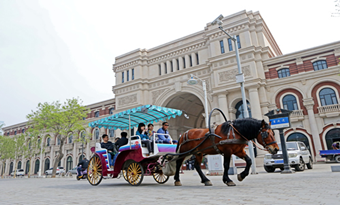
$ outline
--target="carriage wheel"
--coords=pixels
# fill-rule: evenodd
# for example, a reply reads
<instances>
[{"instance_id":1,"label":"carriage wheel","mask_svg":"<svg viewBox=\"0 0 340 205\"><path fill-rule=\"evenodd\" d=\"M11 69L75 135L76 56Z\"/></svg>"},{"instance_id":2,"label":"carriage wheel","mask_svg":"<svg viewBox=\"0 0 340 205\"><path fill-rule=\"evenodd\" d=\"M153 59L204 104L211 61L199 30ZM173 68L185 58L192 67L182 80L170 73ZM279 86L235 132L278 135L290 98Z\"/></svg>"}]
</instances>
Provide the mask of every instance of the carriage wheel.
<instances>
[{"instance_id":1,"label":"carriage wheel","mask_svg":"<svg viewBox=\"0 0 340 205\"><path fill-rule=\"evenodd\" d=\"M123 178L127 181L128 181L127 177L127 173L125 169L123 169L122 172Z\"/></svg>"},{"instance_id":2,"label":"carriage wheel","mask_svg":"<svg viewBox=\"0 0 340 205\"><path fill-rule=\"evenodd\" d=\"M143 167L142 167L140 163L135 162L131 162L133 163L130 163L126 171L126 173L127 181L128 181L130 185L136 186L140 185L143 179L144 173Z\"/></svg>"},{"instance_id":3,"label":"carriage wheel","mask_svg":"<svg viewBox=\"0 0 340 205\"><path fill-rule=\"evenodd\" d=\"M102 174L102 167L103 169L100 158L96 155L94 155L90 160L87 171L87 178L90 184L94 186L97 186L101 181L103 177Z\"/></svg>"},{"instance_id":4,"label":"carriage wheel","mask_svg":"<svg viewBox=\"0 0 340 205\"><path fill-rule=\"evenodd\" d=\"M153 173L153 177L156 182L160 184L163 184L167 182L169 178L169 176L164 175L162 171L159 173Z\"/></svg>"}]
</instances>

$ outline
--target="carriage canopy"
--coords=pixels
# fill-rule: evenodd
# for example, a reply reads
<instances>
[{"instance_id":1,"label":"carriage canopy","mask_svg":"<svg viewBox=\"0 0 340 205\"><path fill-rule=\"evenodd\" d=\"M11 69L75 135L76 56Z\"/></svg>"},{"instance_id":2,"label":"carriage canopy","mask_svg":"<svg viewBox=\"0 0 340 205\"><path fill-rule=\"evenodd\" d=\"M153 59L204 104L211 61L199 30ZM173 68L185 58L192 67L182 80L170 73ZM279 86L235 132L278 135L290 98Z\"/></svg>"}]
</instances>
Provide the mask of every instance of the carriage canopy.
<instances>
[{"instance_id":1,"label":"carriage canopy","mask_svg":"<svg viewBox=\"0 0 340 205\"><path fill-rule=\"evenodd\" d=\"M180 110L169 108L152 105L144 105L134 108L130 109L117 113L105 118L89 123L89 127L99 127L99 128L103 127L107 129L114 129L127 130L131 127L137 127L139 123L146 123L144 124L152 123L160 121L165 121L182 115L182 111Z\"/></svg>"}]
</instances>

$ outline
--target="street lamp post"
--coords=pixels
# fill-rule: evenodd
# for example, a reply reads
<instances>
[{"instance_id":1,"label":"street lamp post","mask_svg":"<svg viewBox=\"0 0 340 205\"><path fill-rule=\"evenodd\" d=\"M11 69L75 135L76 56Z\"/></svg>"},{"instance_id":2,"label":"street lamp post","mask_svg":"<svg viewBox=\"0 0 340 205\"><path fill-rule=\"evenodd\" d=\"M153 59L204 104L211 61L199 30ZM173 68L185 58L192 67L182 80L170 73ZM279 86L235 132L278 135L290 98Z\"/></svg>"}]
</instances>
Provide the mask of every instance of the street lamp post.
<instances>
[{"instance_id":1,"label":"street lamp post","mask_svg":"<svg viewBox=\"0 0 340 205\"><path fill-rule=\"evenodd\" d=\"M241 63L240 61L238 47L236 35L232 36L225 31L222 26L222 23L223 15L218 16L211 24L214 25L217 23L219 26L218 28L228 36L234 42L235 52L238 70L238 74L236 76L236 82L239 83L240 83L241 89L242 98L243 106L244 118L248 118L249 116L247 105L246 96L245 97L244 81L245 83L244 75L242 72ZM256 174L256 166L254 154L254 150L253 145L251 141L248 141L249 152L251 160L252 160L251 173L252 174Z\"/></svg>"},{"instance_id":2,"label":"street lamp post","mask_svg":"<svg viewBox=\"0 0 340 205\"><path fill-rule=\"evenodd\" d=\"M204 94L204 103L205 117L206 127L209 128L208 121L209 116L208 111L207 94L206 88L206 84L205 80L203 80L192 74L191 73L191 78L186 82L190 85L194 85L198 83L196 79L200 80L202 83Z\"/></svg>"}]
</instances>

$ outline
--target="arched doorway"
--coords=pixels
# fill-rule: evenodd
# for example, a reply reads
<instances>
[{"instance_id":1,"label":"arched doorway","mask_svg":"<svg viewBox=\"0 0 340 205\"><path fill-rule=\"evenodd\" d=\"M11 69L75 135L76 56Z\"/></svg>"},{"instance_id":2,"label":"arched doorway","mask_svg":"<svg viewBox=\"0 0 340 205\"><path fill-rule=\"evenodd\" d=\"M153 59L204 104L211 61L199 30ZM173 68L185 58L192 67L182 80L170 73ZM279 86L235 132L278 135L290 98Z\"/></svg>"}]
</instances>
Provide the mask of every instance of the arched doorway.
<instances>
[{"instance_id":1,"label":"arched doorway","mask_svg":"<svg viewBox=\"0 0 340 205\"><path fill-rule=\"evenodd\" d=\"M66 170L67 173L71 168L72 170L73 162L73 161L71 156L67 157Z\"/></svg>"},{"instance_id":2,"label":"arched doorway","mask_svg":"<svg viewBox=\"0 0 340 205\"><path fill-rule=\"evenodd\" d=\"M13 171L13 162L10 163L9 173L10 175Z\"/></svg>"},{"instance_id":3,"label":"arched doorway","mask_svg":"<svg viewBox=\"0 0 340 205\"><path fill-rule=\"evenodd\" d=\"M332 150L333 148L332 149L332 144L337 141L340 141L340 128L334 128L327 132L325 139L326 139L327 148L328 150Z\"/></svg>"},{"instance_id":4,"label":"arched doorway","mask_svg":"<svg viewBox=\"0 0 340 205\"><path fill-rule=\"evenodd\" d=\"M39 171L40 161L38 159L35 161L35 165L34 174L37 174Z\"/></svg>"},{"instance_id":5,"label":"arched doorway","mask_svg":"<svg viewBox=\"0 0 340 205\"><path fill-rule=\"evenodd\" d=\"M242 100L238 102L235 107L236 111L236 119L245 118L244 115L243 101ZM248 101L247 100L247 105L249 117L252 117L251 112L250 105Z\"/></svg>"},{"instance_id":6,"label":"arched doorway","mask_svg":"<svg viewBox=\"0 0 340 205\"><path fill-rule=\"evenodd\" d=\"M290 134L287 138L287 142L292 141L299 141L304 143L310 152L312 154L313 154L310 148L310 144L308 139L304 134L300 133L294 133Z\"/></svg>"},{"instance_id":7,"label":"arched doorway","mask_svg":"<svg viewBox=\"0 0 340 205\"><path fill-rule=\"evenodd\" d=\"M21 169L21 161L19 161L17 167L17 169Z\"/></svg>"},{"instance_id":8,"label":"arched doorway","mask_svg":"<svg viewBox=\"0 0 340 205\"><path fill-rule=\"evenodd\" d=\"M50 168L50 161L47 157L47 159L45 159L44 171L45 171Z\"/></svg>"},{"instance_id":9,"label":"arched doorway","mask_svg":"<svg viewBox=\"0 0 340 205\"><path fill-rule=\"evenodd\" d=\"M204 107L201 101L198 97L193 94L189 93L181 93L173 97L162 106L173 108L185 111L189 118L190 119L186 119L183 115L179 117L168 120L169 125L169 132L173 139L178 139L180 134L182 134L186 131L193 128L205 128L205 119L203 115L205 112Z\"/></svg>"},{"instance_id":10,"label":"arched doorway","mask_svg":"<svg viewBox=\"0 0 340 205\"><path fill-rule=\"evenodd\" d=\"M25 175L26 174L30 173L29 172L30 166L30 161L29 159L26 163Z\"/></svg>"}]
</instances>

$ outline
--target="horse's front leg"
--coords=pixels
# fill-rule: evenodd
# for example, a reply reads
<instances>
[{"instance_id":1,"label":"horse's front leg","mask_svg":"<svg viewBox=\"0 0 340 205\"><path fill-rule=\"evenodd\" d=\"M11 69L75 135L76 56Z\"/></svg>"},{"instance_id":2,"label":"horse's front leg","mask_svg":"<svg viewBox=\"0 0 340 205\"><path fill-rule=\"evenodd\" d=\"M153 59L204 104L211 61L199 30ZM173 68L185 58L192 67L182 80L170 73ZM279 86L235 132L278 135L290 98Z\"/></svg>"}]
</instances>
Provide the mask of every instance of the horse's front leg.
<instances>
[{"instance_id":1,"label":"horse's front leg","mask_svg":"<svg viewBox=\"0 0 340 205\"><path fill-rule=\"evenodd\" d=\"M236 184L229 178L228 173L230 165L230 163L231 155L229 154L225 154L224 157L224 168L223 181L226 185L231 186L236 186Z\"/></svg>"},{"instance_id":2,"label":"horse's front leg","mask_svg":"<svg viewBox=\"0 0 340 205\"><path fill-rule=\"evenodd\" d=\"M196 159L194 165L195 168L197 172L201 178L201 183L204 183L206 187L207 186L212 186L212 184L210 180L206 177L202 171L200 166L202 159L202 155L196 155Z\"/></svg>"},{"instance_id":3,"label":"horse's front leg","mask_svg":"<svg viewBox=\"0 0 340 205\"><path fill-rule=\"evenodd\" d=\"M245 160L246 164L245 170L239 174L238 173L237 177L239 181L243 181L245 177L249 175L249 171L252 164L252 162L250 158L246 153L244 150L240 153L235 153L235 155L244 160Z\"/></svg>"},{"instance_id":4,"label":"horse's front leg","mask_svg":"<svg viewBox=\"0 0 340 205\"><path fill-rule=\"evenodd\" d=\"M174 182L175 186L182 186L182 184L181 184L179 175L182 164L184 159L183 158L181 159L176 160L176 172L174 177L175 183Z\"/></svg>"}]
</instances>

